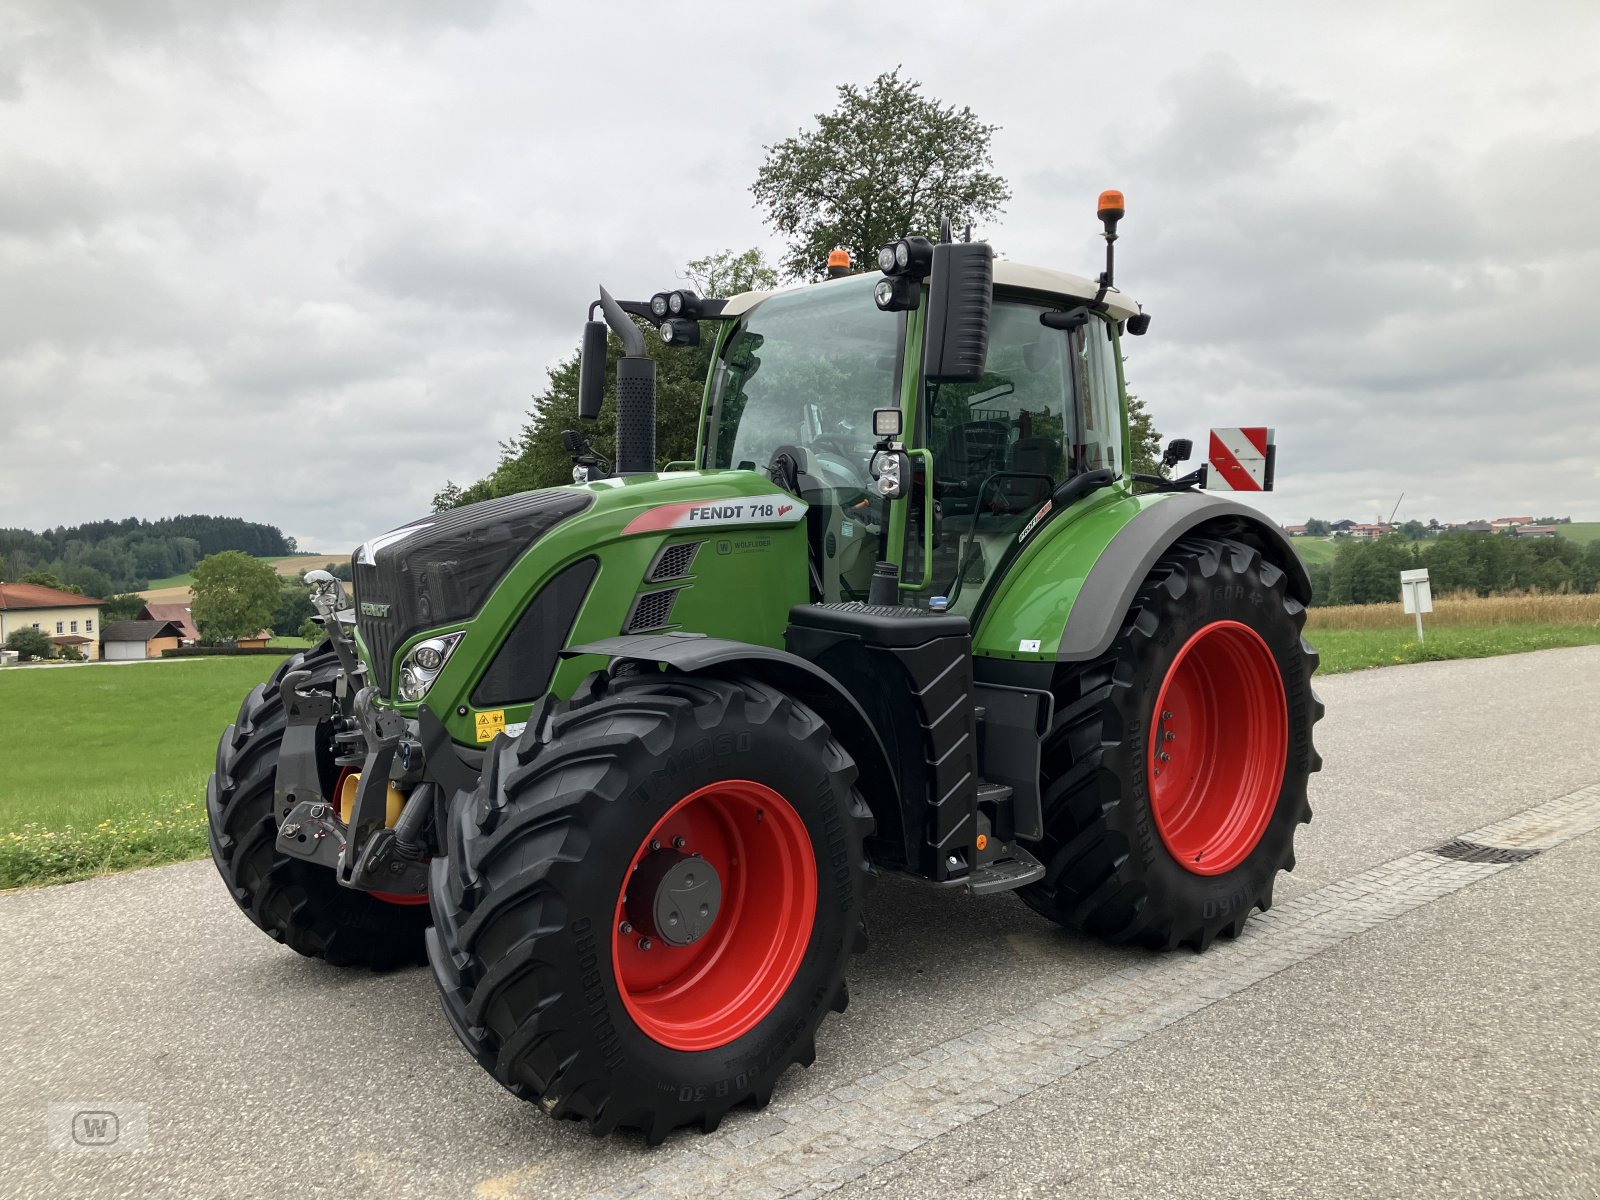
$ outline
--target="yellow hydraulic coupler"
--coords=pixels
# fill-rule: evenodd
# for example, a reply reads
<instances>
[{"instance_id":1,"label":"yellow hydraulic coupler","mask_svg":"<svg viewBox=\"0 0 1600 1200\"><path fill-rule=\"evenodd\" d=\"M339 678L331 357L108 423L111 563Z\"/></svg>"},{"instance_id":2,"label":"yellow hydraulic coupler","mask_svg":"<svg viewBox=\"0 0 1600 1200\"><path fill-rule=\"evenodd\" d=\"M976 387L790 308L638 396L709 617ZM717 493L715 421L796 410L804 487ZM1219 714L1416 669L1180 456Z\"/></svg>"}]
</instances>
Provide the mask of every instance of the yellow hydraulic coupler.
<instances>
[{"instance_id":1,"label":"yellow hydraulic coupler","mask_svg":"<svg viewBox=\"0 0 1600 1200\"><path fill-rule=\"evenodd\" d=\"M344 777L339 793L338 801L342 820L348 826L352 815L361 777L360 772L352 772ZM385 823L386 827L393 827L401 814L406 798L391 782L387 789Z\"/></svg>"}]
</instances>

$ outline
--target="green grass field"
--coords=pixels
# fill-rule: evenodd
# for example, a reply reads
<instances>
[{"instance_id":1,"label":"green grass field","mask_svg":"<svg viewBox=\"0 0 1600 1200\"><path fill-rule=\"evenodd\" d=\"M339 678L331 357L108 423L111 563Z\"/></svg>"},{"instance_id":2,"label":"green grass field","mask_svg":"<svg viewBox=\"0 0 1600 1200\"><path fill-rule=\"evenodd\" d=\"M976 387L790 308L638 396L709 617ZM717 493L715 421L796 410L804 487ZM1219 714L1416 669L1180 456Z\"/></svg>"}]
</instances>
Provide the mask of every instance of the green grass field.
<instances>
[{"instance_id":1,"label":"green grass field","mask_svg":"<svg viewBox=\"0 0 1600 1200\"><path fill-rule=\"evenodd\" d=\"M1560 647L1600 644L1600 625L1541 624L1425 627L1425 640L1418 644L1413 624L1393 629L1308 629L1306 635L1321 655L1319 674L1332 674L1369 668L1438 660L1486 657Z\"/></svg>"},{"instance_id":2,"label":"green grass field","mask_svg":"<svg viewBox=\"0 0 1600 1200\"><path fill-rule=\"evenodd\" d=\"M1558 536L1583 545L1588 545L1600 539L1600 520L1590 522L1574 522L1569 525L1556 526Z\"/></svg>"},{"instance_id":3,"label":"green grass field","mask_svg":"<svg viewBox=\"0 0 1600 1200\"><path fill-rule=\"evenodd\" d=\"M0 757L0 888L85 877L109 870L193 857L207 850L203 791L221 732L233 719L245 694L274 671L283 659L264 655L237 658L205 657L135 664L0 670L0 713L4 714L6 750Z\"/></svg>"},{"instance_id":4,"label":"green grass field","mask_svg":"<svg viewBox=\"0 0 1600 1200\"><path fill-rule=\"evenodd\" d=\"M1331 538L1296 537L1292 539L1292 544L1303 562L1309 565L1332 561L1337 551L1337 542Z\"/></svg>"}]
</instances>

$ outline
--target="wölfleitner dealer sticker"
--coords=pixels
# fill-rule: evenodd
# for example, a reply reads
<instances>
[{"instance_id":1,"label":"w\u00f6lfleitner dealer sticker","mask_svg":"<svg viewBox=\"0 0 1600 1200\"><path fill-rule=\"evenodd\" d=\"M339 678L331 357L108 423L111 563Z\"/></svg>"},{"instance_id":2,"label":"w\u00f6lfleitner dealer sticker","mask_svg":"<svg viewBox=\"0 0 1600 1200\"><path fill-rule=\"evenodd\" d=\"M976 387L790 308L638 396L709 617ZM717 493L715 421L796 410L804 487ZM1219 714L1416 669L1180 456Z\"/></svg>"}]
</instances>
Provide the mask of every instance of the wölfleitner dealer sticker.
<instances>
[{"instance_id":1,"label":"w\u00f6lfleitner dealer sticker","mask_svg":"<svg viewBox=\"0 0 1600 1200\"><path fill-rule=\"evenodd\" d=\"M630 521L622 533L627 534L721 526L791 524L803 518L809 506L789 493L764 496L683 502L658 506L644 511Z\"/></svg>"}]
</instances>

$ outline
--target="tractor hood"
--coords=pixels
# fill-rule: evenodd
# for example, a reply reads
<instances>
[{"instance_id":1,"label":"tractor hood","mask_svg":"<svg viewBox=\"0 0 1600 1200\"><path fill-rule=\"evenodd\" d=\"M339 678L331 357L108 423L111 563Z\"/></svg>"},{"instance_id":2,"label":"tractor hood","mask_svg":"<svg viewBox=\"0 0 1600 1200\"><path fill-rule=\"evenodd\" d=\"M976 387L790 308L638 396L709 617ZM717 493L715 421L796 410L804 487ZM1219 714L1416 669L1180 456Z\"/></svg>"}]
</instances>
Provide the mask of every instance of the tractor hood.
<instances>
[{"instance_id":1,"label":"tractor hood","mask_svg":"<svg viewBox=\"0 0 1600 1200\"><path fill-rule=\"evenodd\" d=\"M468 620L476 613L511 565L545 533L591 506L595 497L576 489L551 489L494 499L423 518L366 542L354 552L352 570L358 627L371 656L373 679L381 694L388 695L394 650L413 634L445 624Z\"/></svg>"},{"instance_id":2,"label":"tractor hood","mask_svg":"<svg viewBox=\"0 0 1600 1200\"><path fill-rule=\"evenodd\" d=\"M464 711L504 704L513 722L520 701L537 699L498 686L510 678L542 689L556 671L555 655L569 639L585 640L660 627L720 630L731 621L747 640L780 645L786 608L806 600L805 503L751 470L642 473L519 494L427 516L367 541L353 556L353 574L358 641L377 695L402 707L393 687L398 662L422 639L463 631L464 638L434 682L426 701L452 728L470 718Z\"/></svg>"}]
</instances>

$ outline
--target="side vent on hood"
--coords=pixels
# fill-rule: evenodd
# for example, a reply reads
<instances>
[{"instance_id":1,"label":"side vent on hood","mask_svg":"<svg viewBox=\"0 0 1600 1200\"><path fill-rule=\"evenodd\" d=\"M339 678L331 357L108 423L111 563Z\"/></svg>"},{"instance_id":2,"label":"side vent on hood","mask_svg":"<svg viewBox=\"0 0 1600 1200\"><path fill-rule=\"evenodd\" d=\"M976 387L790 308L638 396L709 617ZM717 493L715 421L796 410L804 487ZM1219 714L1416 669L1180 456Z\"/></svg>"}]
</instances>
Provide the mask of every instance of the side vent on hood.
<instances>
[{"instance_id":1,"label":"side vent on hood","mask_svg":"<svg viewBox=\"0 0 1600 1200\"><path fill-rule=\"evenodd\" d=\"M670 624L672 611L681 588L672 588L642 594L637 597L623 628L623 633L634 633L663 628Z\"/></svg>"}]
</instances>

